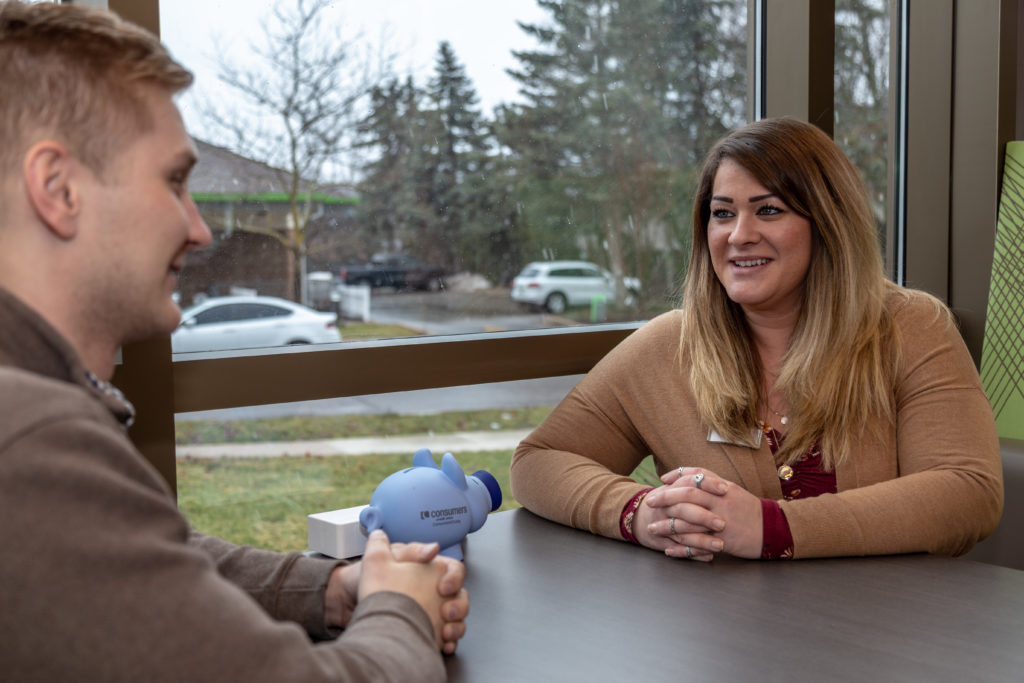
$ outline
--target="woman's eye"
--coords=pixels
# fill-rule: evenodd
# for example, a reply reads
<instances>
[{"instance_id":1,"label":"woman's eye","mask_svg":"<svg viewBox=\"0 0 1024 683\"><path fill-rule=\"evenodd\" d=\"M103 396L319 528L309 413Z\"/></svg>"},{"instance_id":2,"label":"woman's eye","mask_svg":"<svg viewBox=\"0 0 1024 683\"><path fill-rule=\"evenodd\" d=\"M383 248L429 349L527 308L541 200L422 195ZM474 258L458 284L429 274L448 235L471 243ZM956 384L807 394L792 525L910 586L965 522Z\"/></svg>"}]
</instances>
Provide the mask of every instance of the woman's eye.
<instances>
[{"instance_id":1,"label":"woman's eye","mask_svg":"<svg viewBox=\"0 0 1024 683\"><path fill-rule=\"evenodd\" d=\"M759 214L764 215L774 215L782 213L783 209L779 207L772 205L766 205L761 207L758 211Z\"/></svg>"},{"instance_id":2,"label":"woman's eye","mask_svg":"<svg viewBox=\"0 0 1024 683\"><path fill-rule=\"evenodd\" d=\"M731 217L731 212L725 209L713 209L711 212L711 216L716 219L725 219Z\"/></svg>"}]
</instances>

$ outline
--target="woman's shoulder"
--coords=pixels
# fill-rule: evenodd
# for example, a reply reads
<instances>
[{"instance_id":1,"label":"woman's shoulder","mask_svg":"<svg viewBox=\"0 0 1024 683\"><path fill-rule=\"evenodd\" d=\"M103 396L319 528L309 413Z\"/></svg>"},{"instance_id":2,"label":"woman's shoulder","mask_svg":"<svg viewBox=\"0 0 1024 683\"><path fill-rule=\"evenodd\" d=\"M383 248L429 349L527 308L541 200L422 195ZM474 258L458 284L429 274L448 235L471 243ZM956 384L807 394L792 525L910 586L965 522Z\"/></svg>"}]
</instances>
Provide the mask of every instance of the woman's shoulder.
<instances>
[{"instance_id":1,"label":"woman's shoulder","mask_svg":"<svg viewBox=\"0 0 1024 683\"><path fill-rule=\"evenodd\" d=\"M618 344L606 357L614 359L631 358L636 355L647 357L666 354L674 356L677 352L681 335L682 316L679 310L672 310L658 315L641 325Z\"/></svg>"},{"instance_id":2,"label":"woman's shoulder","mask_svg":"<svg viewBox=\"0 0 1024 683\"><path fill-rule=\"evenodd\" d=\"M894 288L887 301L893 324L893 336L900 365L906 368L918 367L922 363L926 365L937 359L941 359L941 364L951 364L955 358L965 368L973 365L952 312L941 300L926 292L905 288Z\"/></svg>"},{"instance_id":3,"label":"woman's shoulder","mask_svg":"<svg viewBox=\"0 0 1024 683\"><path fill-rule=\"evenodd\" d=\"M675 309L660 314L646 322L631 335L639 340L650 342L661 342L672 340L678 343L681 333L682 315L680 310Z\"/></svg>"},{"instance_id":4,"label":"woman's shoulder","mask_svg":"<svg viewBox=\"0 0 1024 683\"><path fill-rule=\"evenodd\" d=\"M889 287L886 298L886 309L898 327L905 329L911 328L930 327L938 323L944 327L953 322L952 314L946 305L936 297L924 291L903 287L894 284Z\"/></svg>"}]
</instances>

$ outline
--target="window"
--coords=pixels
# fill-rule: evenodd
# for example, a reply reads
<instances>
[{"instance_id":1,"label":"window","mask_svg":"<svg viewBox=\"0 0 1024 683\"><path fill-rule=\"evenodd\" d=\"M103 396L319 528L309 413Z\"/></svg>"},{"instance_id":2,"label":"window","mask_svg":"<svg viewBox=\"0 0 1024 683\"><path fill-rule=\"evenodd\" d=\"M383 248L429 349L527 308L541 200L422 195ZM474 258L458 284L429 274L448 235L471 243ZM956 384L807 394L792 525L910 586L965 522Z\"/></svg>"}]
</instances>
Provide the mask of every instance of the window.
<instances>
[{"instance_id":1,"label":"window","mask_svg":"<svg viewBox=\"0 0 1024 683\"><path fill-rule=\"evenodd\" d=\"M313 300L311 277L336 278L335 287L369 285L369 318L389 321L387 335L467 333L592 323L589 298L572 295L558 320L519 307L510 297L511 280L531 261L584 260L606 269L613 281L605 321L645 320L671 307L688 258L692 181L707 150L725 131L744 122L746 109L746 0L680 3L571 0L558 9L523 0L486 8L471 0L452 0L429 7L413 0L384 3L304 3L317 28L297 29L299 5L292 2L203 3L191 0L162 5L161 34L176 56L197 73L196 86L180 100L188 128L197 139L201 157L189 187L214 234L214 245L191 259L181 280L181 302L243 291L289 299L325 310L340 309L346 341L367 338L341 295ZM272 100L289 87L299 92L327 91L306 111L294 107L289 121L244 94L253 89ZM298 79L263 58L271 48L296 46ZM331 78L313 83L308 61L332 63ZM333 112L330 124L312 123L324 108ZM316 53L314 38L338 49Z\"/></svg>"},{"instance_id":2,"label":"window","mask_svg":"<svg viewBox=\"0 0 1024 683\"><path fill-rule=\"evenodd\" d=\"M671 307L688 256L692 181L708 148L725 131L744 122L746 107L746 1L734 0L701 3L569 1L558 13L527 0L484 7L475 2L447 2L432 6L426 19L421 2L393 2L391 14L359 3L332 3L323 12L324 33L363 23L363 39L339 30L339 42L367 40L383 53L404 54L410 41L425 44L412 65L396 60L369 82L354 79L352 68L337 69L352 79L337 86L353 96L357 115L339 122L345 143L319 166L292 166L272 150L285 148L277 122L258 116L228 85L243 73L223 68L260 62L246 47L264 38L255 17L268 17L277 32L287 32L287 17L271 15L269 3L238 3L239 20L218 20L209 4L163 3L161 21L163 37L177 57L196 71L197 84L180 102L201 154L190 188L215 236L213 247L191 260L182 279L181 302L242 291L309 302L308 277L320 273L369 288L370 321L341 317L342 338L368 352L397 342L366 341L363 330L389 323L380 337L461 333L457 341L404 347L412 353L453 353L462 369L477 367L475 355L457 347L471 335L494 336L496 344L536 345L525 329L583 328L595 322L627 324L604 332L619 339L641 321ZM380 388L387 368L333 359L333 351L316 351L319 378L371 376ZM545 350L517 352L524 363L542 355L573 377L588 361L587 343ZM543 299L524 307L511 297L512 278L523 271L541 281ZM208 372L199 372L210 399L221 390L251 395L236 382L215 380ZM192 359L179 342L177 375L217 361ZM191 43L217 45L225 63L208 63ZM497 350L484 361L498 373L510 371ZM391 42L374 44L383 18L390 24ZM442 277L413 279L413 270L439 267ZM576 261L546 272L528 263ZM477 370L472 383L501 377ZM298 180L298 195L288 196L287 179ZM423 404L440 410L440 400L424 395ZM498 63L499 89L486 66ZM305 355L287 354L287 361L305 363ZM219 118L212 100L230 108ZM245 384L262 373L241 371ZM286 361L274 355L251 363ZM418 375L433 363L415 362ZM517 70L519 78L504 76L501 69ZM304 381L310 399L320 393ZM324 149L305 149L311 160Z\"/></svg>"}]
</instances>

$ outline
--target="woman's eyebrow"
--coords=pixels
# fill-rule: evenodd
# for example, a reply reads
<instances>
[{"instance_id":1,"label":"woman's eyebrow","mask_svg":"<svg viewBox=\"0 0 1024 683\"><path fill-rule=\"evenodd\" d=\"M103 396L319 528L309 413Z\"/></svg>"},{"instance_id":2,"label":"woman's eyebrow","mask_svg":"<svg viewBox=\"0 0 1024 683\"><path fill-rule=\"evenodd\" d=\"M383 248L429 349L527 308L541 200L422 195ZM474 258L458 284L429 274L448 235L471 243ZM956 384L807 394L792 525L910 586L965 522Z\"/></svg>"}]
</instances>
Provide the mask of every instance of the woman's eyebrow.
<instances>
[{"instance_id":1,"label":"woman's eyebrow","mask_svg":"<svg viewBox=\"0 0 1024 683\"><path fill-rule=\"evenodd\" d=\"M748 199L748 203L753 203L777 196L773 193L768 193L766 194L753 196ZM734 203L734 200L730 197L718 195L711 196L711 201L720 201L726 203Z\"/></svg>"}]
</instances>

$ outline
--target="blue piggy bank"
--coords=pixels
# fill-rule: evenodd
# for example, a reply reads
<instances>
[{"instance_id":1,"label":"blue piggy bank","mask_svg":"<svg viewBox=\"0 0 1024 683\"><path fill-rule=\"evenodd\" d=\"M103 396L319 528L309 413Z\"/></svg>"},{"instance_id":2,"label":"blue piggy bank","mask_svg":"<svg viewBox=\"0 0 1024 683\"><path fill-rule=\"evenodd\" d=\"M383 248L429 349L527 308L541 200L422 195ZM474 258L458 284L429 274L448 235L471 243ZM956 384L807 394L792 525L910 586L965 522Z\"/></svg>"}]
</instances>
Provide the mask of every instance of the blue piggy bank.
<instances>
[{"instance_id":1,"label":"blue piggy bank","mask_svg":"<svg viewBox=\"0 0 1024 683\"><path fill-rule=\"evenodd\" d=\"M443 455L440 468L437 466L429 449L420 449L412 457L413 466L390 475L377 486L369 504L360 514L360 527L365 536L377 529L383 529L393 542L437 542L446 556L462 560L463 554L460 544L466 535L482 527L489 512L501 506L502 496L498 483L491 474L482 469L467 477L451 452Z\"/></svg>"}]
</instances>

